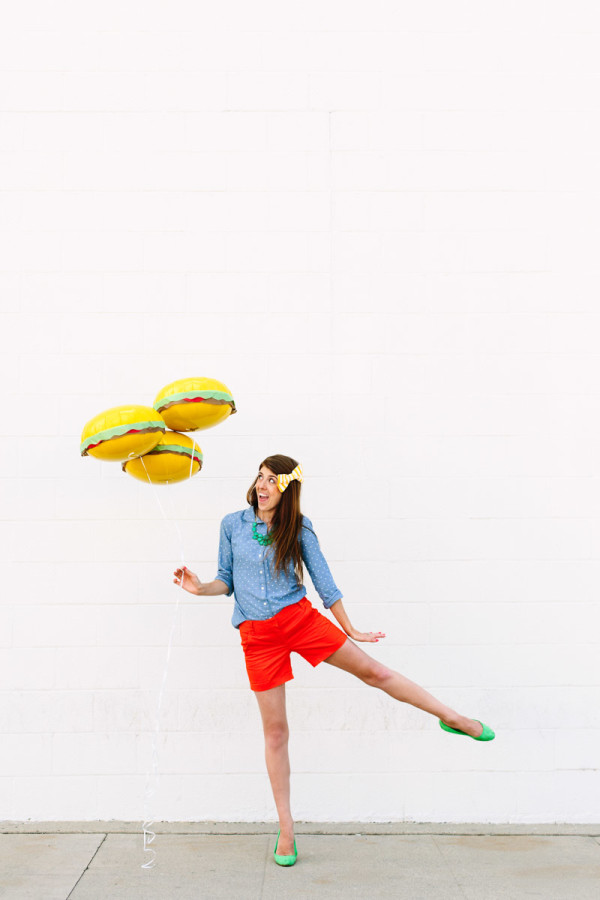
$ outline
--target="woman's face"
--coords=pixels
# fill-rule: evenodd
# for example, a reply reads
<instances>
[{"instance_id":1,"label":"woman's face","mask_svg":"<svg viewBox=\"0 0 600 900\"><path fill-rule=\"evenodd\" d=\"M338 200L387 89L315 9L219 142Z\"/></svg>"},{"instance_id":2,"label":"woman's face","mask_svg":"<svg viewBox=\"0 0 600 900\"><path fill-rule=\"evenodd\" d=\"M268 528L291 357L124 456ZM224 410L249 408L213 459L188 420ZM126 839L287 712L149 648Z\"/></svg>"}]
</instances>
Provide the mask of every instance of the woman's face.
<instances>
[{"instance_id":1,"label":"woman's face","mask_svg":"<svg viewBox=\"0 0 600 900\"><path fill-rule=\"evenodd\" d=\"M258 510L261 512L273 512L281 500L281 493L277 485L277 475L265 466L260 468L255 487L258 500Z\"/></svg>"}]
</instances>

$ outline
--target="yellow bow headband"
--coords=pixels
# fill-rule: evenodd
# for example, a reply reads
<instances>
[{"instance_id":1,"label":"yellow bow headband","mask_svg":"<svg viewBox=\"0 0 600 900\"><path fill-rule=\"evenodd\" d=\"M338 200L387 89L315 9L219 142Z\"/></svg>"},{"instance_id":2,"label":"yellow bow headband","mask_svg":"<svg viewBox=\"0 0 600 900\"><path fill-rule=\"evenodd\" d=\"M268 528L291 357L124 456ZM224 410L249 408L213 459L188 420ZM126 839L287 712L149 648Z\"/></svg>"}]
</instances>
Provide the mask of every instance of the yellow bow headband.
<instances>
[{"instance_id":1,"label":"yellow bow headband","mask_svg":"<svg viewBox=\"0 0 600 900\"><path fill-rule=\"evenodd\" d=\"M302 469L299 463L290 474L277 475L277 483L279 491L283 493L291 481L296 480L302 483L303 479Z\"/></svg>"}]
</instances>

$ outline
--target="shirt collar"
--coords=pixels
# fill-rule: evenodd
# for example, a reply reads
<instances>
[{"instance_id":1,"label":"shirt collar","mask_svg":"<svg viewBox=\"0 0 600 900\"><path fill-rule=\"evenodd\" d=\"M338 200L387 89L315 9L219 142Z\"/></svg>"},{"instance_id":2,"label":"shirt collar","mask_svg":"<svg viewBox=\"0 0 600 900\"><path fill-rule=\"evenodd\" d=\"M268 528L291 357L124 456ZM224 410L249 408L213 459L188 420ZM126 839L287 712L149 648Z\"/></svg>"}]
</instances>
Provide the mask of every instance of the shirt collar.
<instances>
[{"instance_id":1,"label":"shirt collar","mask_svg":"<svg viewBox=\"0 0 600 900\"><path fill-rule=\"evenodd\" d=\"M257 525L266 525L255 513L253 505L249 505L242 515L242 520L248 522L257 522Z\"/></svg>"}]
</instances>

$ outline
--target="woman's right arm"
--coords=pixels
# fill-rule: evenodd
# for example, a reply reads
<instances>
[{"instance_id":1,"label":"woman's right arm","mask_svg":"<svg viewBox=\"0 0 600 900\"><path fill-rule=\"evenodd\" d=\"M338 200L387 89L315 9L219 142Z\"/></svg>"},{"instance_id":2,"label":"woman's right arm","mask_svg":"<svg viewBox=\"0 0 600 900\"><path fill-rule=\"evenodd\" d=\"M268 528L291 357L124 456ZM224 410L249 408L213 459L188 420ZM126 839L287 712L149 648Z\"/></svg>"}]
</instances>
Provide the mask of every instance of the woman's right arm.
<instances>
[{"instance_id":1,"label":"woman's right arm","mask_svg":"<svg viewBox=\"0 0 600 900\"><path fill-rule=\"evenodd\" d=\"M217 579L213 581L206 583L200 585L199 595L215 596L229 593L229 587L223 582Z\"/></svg>"},{"instance_id":2,"label":"woman's right arm","mask_svg":"<svg viewBox=\"0 0 600 900\"><path fill-rule=\"evenodd\" d=\"M215 596L225 594L230 596L233 592L233 576L232 572L233 560L231 541L231 524L227 516L221 521L218 558L218 569L217 576L212 582L202 583L197 576L185 567L176 569L174 573L175 577L174 581L193 594L201 596Z\"/></svg>"},{"instance_id":3,"label":"woman's right arm","mask_svg":"<svg viewBox=\"0 0 600 900\"><path fill-rule=\"evenodd\" d=\"M216 579L212 582L202 583L197 576L186 567L177 568L174 572L175 577L173 582L179 585L192 594L200 596L215 596L228 593L229 589L227 584L220 580Z\"/></svg>"}]
</instances>

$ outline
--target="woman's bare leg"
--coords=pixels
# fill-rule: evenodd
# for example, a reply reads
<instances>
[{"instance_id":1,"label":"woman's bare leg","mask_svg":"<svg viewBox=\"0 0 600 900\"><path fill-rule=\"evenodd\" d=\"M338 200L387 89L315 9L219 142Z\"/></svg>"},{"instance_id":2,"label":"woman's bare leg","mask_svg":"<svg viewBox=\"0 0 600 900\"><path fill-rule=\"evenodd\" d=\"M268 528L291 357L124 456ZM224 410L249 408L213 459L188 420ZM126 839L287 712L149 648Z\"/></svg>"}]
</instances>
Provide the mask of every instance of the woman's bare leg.
<instances>
[{"instance_id":1,"label":"woman's bare leg","mask_svg":"<svg viewBox=\"0 0 600 900\"><path fill-rule=\"evenodd\" d=\"M324 661L353 674L366 683L379 688L398 700L412 705L436 716L445 723L474 737L481 735L482 727L479 722L461 715L438 700L423 688L397 672L388 668L370 656L348 639L342 646Z\"/></svg>"},{"instance_id":2,"label":"woman's bare leg","mask_svg":"<svg viewBox=\"0 0 600 900\"><path fill-rule=\"evenodd\" d=\"M292 855L294 851L294 826L290 806L290 767L288 749L289 730L286 713L285 683L269 690L254 692L258 702L263 724L265 740L265 758L280 825L281 832L277 849L278 854Z\"/></svg>"}]
</instances>

